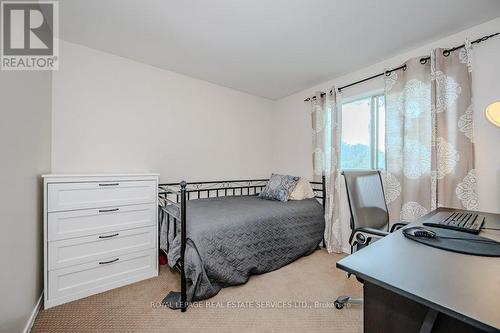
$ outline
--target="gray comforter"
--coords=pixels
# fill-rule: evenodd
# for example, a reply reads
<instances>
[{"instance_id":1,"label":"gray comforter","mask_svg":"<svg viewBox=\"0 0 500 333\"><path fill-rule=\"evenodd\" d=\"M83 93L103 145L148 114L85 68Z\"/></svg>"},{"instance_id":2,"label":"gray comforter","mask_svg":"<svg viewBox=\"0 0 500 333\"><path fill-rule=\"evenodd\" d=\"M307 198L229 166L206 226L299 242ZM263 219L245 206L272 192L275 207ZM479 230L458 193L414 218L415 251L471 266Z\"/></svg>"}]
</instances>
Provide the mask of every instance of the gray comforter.
<instances>
[{"instance_id":1,"label":"gray comforter","mask_svg":"<svg viewBox=\"0 0 500 333\"><path fill-rule=\"evenodd\" d=\"M185 271L187 283L187 301L201 300L215 295L223 287L245 283L250 275L263 273L275 270L305 255L312 253L322 240L324 229L323 209L316 199L283 202L264 200L254 196L225 197L191 200L187 202L187 238L185 260ZM174 266L180 257L180 225L177 224L175 235L172 219L168 228L165 218L162 224L160 238L160 247L167 252L169 265ZM178 217L178 209L174 206L169 206L168 211Z\"/></svg>"}]
</instances>

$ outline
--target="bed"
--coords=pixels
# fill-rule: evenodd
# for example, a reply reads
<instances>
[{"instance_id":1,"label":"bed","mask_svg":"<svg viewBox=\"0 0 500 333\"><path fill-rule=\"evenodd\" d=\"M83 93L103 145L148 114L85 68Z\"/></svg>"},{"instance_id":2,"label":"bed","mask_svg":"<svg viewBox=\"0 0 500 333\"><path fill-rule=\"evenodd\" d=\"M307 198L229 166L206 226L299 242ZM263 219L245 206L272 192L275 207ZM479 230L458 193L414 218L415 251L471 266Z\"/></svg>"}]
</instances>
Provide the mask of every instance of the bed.
<instances>
[{"instance_id":1,"label":"bed","mask_svg":"<svg viewBox=\"0 0 500 333\"><path fill-rule=\"evenodd\" d=\"M323 240L324 226L324 182L311 182L316 198L283 202L260 199L258 195L266 185L266 178L255 180L244 180L167 184L160 184L159 196L160 240L160 247L167 255L169 265L179 270L181 279L181 291L169 293L162 302L169 307L185 312L190 302L213 297L224 287L245 283L251 275L269 272L277 269L315 251Z\"/></svg>"}]
</instances>

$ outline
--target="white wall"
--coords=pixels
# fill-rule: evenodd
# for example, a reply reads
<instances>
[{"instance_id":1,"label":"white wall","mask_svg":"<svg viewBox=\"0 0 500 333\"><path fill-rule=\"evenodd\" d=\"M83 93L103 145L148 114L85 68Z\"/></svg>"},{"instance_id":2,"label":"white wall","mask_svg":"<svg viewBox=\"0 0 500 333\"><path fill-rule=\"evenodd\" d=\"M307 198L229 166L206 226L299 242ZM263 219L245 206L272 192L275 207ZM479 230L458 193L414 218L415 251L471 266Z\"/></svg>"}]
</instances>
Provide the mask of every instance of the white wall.
<instances>
[{"instance_id":1,"label":"white wall","mask_svg":"<svg viewBox=\"0 0 500 333\"><path fill-rule=\"evenodd\" d=\"M269 176L271 161L271 113L274 102L130 60L67 42L60 42L60 70L53 74L53 128L52 167L54 173L97 172L161 172L161 181L225 179Z\"/></svg>"},{"instance_id":2,"label":"white wall","mask_svg":"<svg viewBox=\"0 0 500 333\"><path fill-rule=\"evenodd\" d=\"M309 103L303 101L306 97L311 96L317 91L328 91L333 85L342 86L381 72L387 68L393 68L398 66L409 58L429 54L431 49L437 47L450 47L462 44L465 37L474 39L500 31L500 18L497 19L401 54L368 67L310 88L282 99L278 101L273 113L274 119L272 169L278 172L313 177ZM476 141L477 170L478 176L479 210L500 213L500 156L498 146L500 142L500 129L487 122L484 116L484 109L489 103L500 99L500 63L499 59L500 49L500 37L495 37L485 42L474 45L473 58L473 91L475 108L474 113ZM343 90L343 99L384 89L383 77ZM345 216L343 225L344 235L348 235L348 222ZM347 208L344 202L343 215L346 215Z\"/></svg>"},{"instance_id":3,"label":"white wall","mask_svg":"<svg viewBox=\"0 0 500 333\"><path fill-rule=\"evenodd\" d=\"M22 332L41 294L43 287L43 263L42 238L43 234L42 209L42 189L40 175L50 171L51 115L51 72L15 72L0 71L0 147L1 157L0 190L0 323L0 332Z\"/></svg>"}]
</instances>

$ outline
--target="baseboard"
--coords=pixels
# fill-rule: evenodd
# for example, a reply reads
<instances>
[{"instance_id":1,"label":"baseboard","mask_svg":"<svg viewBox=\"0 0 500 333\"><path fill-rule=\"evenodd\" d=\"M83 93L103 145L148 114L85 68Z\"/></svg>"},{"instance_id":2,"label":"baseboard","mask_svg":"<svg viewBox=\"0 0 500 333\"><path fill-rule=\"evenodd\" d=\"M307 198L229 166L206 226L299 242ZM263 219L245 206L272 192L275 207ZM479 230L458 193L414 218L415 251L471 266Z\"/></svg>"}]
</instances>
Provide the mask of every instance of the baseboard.
<instances>
[{"instance_id":1,"label":"baseboard","mask_svg":"<svg viewBox=\"0 0 500 333\"><path fill-rule=\"evenodd\" d=\"M29 333L31 330L37 315L40 310L42 304L43 296L43 291L37 302L23 331L23 333Z\"/></svg>"}]
</instances>

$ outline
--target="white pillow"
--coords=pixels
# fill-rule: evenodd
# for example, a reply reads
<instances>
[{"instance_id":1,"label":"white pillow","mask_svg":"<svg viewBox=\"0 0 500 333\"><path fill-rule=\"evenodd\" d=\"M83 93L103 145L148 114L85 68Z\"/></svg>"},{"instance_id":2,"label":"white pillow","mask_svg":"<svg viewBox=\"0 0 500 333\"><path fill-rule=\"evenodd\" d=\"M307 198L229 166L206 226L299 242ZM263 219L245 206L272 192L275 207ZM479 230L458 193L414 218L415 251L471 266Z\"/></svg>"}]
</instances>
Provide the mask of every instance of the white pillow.
<instances>
[{"instance_id":1,"label":"white pillow","mask_svg":"<svg viewBox=\"0 0 500 333\"><path fill-rule=\"evenodd\" d=\"M301 200L313 198L315 197L311 184L306 180L302 177L301 177L297 183L294 189L290 195L288 200Z\"/></svg>"}]
</instances>

